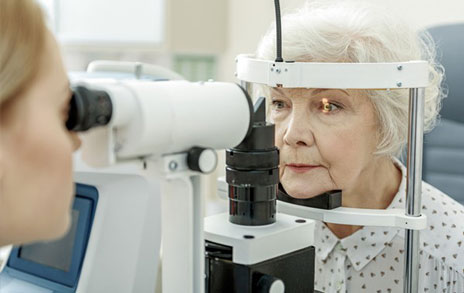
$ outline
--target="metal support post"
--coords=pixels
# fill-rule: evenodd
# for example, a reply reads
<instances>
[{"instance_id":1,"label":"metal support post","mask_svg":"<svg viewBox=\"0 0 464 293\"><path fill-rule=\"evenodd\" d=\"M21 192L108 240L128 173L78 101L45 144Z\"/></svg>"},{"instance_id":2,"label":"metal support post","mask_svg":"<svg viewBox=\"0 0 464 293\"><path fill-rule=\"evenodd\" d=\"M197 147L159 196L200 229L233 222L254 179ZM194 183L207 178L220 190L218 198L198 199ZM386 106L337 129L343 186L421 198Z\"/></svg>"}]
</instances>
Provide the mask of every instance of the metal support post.
<instances>
[{"instance_id":1,"label":"metal support post","mask_svg":"<svg viewBox=\"0 0 464 293\"><path fill-rule=\"evenodd\" d=\"M407 164L406 210L406 215L413 216L421 216L421 211L422 162L423 150L423 126L424 118L425 88L411 88L409 99L409 120L408 141ZM404 292L411 293L418 292L419 264L419 231L415 230L405 229L405 258L404 281Z\"/></svg>"}]
</instances>

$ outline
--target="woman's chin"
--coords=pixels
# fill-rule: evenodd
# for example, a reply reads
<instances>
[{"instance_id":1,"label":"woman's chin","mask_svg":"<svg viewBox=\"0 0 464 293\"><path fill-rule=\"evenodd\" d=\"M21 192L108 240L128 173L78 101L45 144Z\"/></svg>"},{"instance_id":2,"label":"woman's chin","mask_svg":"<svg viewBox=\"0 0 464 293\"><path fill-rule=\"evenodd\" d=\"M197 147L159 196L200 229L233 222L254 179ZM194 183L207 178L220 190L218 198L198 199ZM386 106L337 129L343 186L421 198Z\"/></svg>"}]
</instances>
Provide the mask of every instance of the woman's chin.
<instances>
[{"instance_id":1,"label":"woman's chin","mask_svg":"<svg viewBox=\"0 0 464 293\"><path fill-rule=\"evenodd\" d=\"M306 182L296 182L292 180L294 182L287 182L284 180L282 180L281 183L288 195L295 198L302 199L306 199L315 197L326 192L331 190L326 188L323 184L309 184Z\"/></svg>"},{"instance_id":2,"label":"woman's chin","mask_svg":"<svg viewBox=\"0 0 464 293\"><path fill-rule=\"evenodd\" d=\"M333 189L334 185L328 172L327 168L320 167L304 173L297 173L287 169L286 167L281 175L280 181L285 190L287 194L295 198L302 199L312 198L324 193Z\"/></svg>"},{"instance_id":3,"label":"woman's chin","mask_svg":"<svg viewBox=\"0 0 464 293\"><path fill-rule=\"evenodd\" d=\"M306 191L304 192L297 190L298 191L293 191L291 188L289 192L286 188L286 190L288 195L289 195L294 198L301 199L307 199L315 197L324 192L318 193L311 193Z\"/></svg>"}]
</instances>

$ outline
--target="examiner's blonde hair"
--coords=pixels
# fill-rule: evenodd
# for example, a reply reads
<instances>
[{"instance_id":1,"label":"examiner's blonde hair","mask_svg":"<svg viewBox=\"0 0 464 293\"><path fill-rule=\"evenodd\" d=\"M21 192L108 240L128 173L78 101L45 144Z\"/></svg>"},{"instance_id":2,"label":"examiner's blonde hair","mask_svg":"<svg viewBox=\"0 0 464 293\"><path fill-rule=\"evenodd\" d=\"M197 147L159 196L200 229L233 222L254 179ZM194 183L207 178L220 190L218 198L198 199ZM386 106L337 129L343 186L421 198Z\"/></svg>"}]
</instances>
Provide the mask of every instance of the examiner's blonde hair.
<instances>
[{"instance_id":1,"label":"examiner's blonde hair","mask_svg":"<svg viewBox=\"0 0 464 293\"><path fill-rule=\"evenodd\" d=\"M46 27L42 11L38 4L33 0L0 0L0 107L13 98L21 94L22 91L27 88L36 75L39 69L39 64L44 46L46 34Z\"/></svg>"},{"instance_id":2,"label":"examiner's blonde hair","mask_svg":"<svg viewBox=\"0 0 464 293\"><path fill-rule=\"evenodd\" d=\"M430 65L430 84L425 91L425 109L424 130L429 131L434 127L439 113L441 101L445 94L441 86L444 74L443 67L435 61L435 46L433 40L427 32L418 33L399 19L390 15L385 11L373 6L366 2L344 1L310 1L305 6L293 13L285 15L282 20L282 51L284 60L322 62L393 62L417 60L427 60ZM387 91L383 90L366 90L376 110L379 123L379 139L376 154L383 155L399 156L407 141L409 91L404 89ZM271 60L275 59L275 26L272 26L263 38L258 47L256 54L258 58Z\"/></svg>"}]
</instances>

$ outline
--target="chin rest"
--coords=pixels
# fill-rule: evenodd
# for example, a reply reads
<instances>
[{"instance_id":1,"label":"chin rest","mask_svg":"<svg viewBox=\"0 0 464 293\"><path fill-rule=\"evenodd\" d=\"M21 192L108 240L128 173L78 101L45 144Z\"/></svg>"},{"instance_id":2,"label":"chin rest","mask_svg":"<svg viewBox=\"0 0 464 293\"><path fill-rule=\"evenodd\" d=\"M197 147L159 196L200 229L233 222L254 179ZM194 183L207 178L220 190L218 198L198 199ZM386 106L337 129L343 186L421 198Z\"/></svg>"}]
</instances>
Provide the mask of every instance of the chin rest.
<instances>
[{"instance_id":1,"label":"chin rest","mask_svg":"<svg viewBox=\"0 0 464 293\"><path fill-rule=\"evenodd\" d=\"M288 203L310 207L322 209L333 209L341 206L342 190L333 190L316 196L311 198L304 199L294 198L287 194L287 193L281 184L279 184L279 188L277 196L277 199Z\"/></svg>"}]
</instances>

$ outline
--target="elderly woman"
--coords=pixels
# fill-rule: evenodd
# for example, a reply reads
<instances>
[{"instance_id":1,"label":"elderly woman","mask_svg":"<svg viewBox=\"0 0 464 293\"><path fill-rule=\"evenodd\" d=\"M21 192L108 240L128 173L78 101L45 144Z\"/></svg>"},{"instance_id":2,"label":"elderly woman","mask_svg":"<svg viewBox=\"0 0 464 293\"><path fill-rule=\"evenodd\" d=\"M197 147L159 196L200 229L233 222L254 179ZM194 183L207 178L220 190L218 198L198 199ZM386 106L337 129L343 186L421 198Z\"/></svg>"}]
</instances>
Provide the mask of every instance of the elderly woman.
<instances>
[{"instance_id":1,"label":"elderly woman","mask_svg":"<svg viewBox=\"0 0 464 293\"><path fill-rule=\"evenodd\" d=\"M280 149L280 182L288 194L296 198L309 198L330 190L339 189L343 191L342 203L344 207L379 209L404 208L405 198L405 168L397 158L407 143L408 90L364 90L281 88L273 88L267 90L272 104L270 117L276 126L276 144ZM366 4L341 1L333 4L311 2L295 13L285 16L282 21L283 59L305 62L393 62L423 59L430 63L430 85L426 90L424 130L431 130L437 119L443 94L440 86L444 71L435 63L433 41L426 35L418 36L412 29L384 12ZM315 288L327 292L399 292L403 291L404 230L396 228L364 227L317 222L315 235L316 257ZM428 218L427 229L420 232L420 292L464 292L464 207L429 184L422 182L422 211ZM275 30L271 29L259 44L257 58L275 60Z\"/></svg>"}]
</instances>

